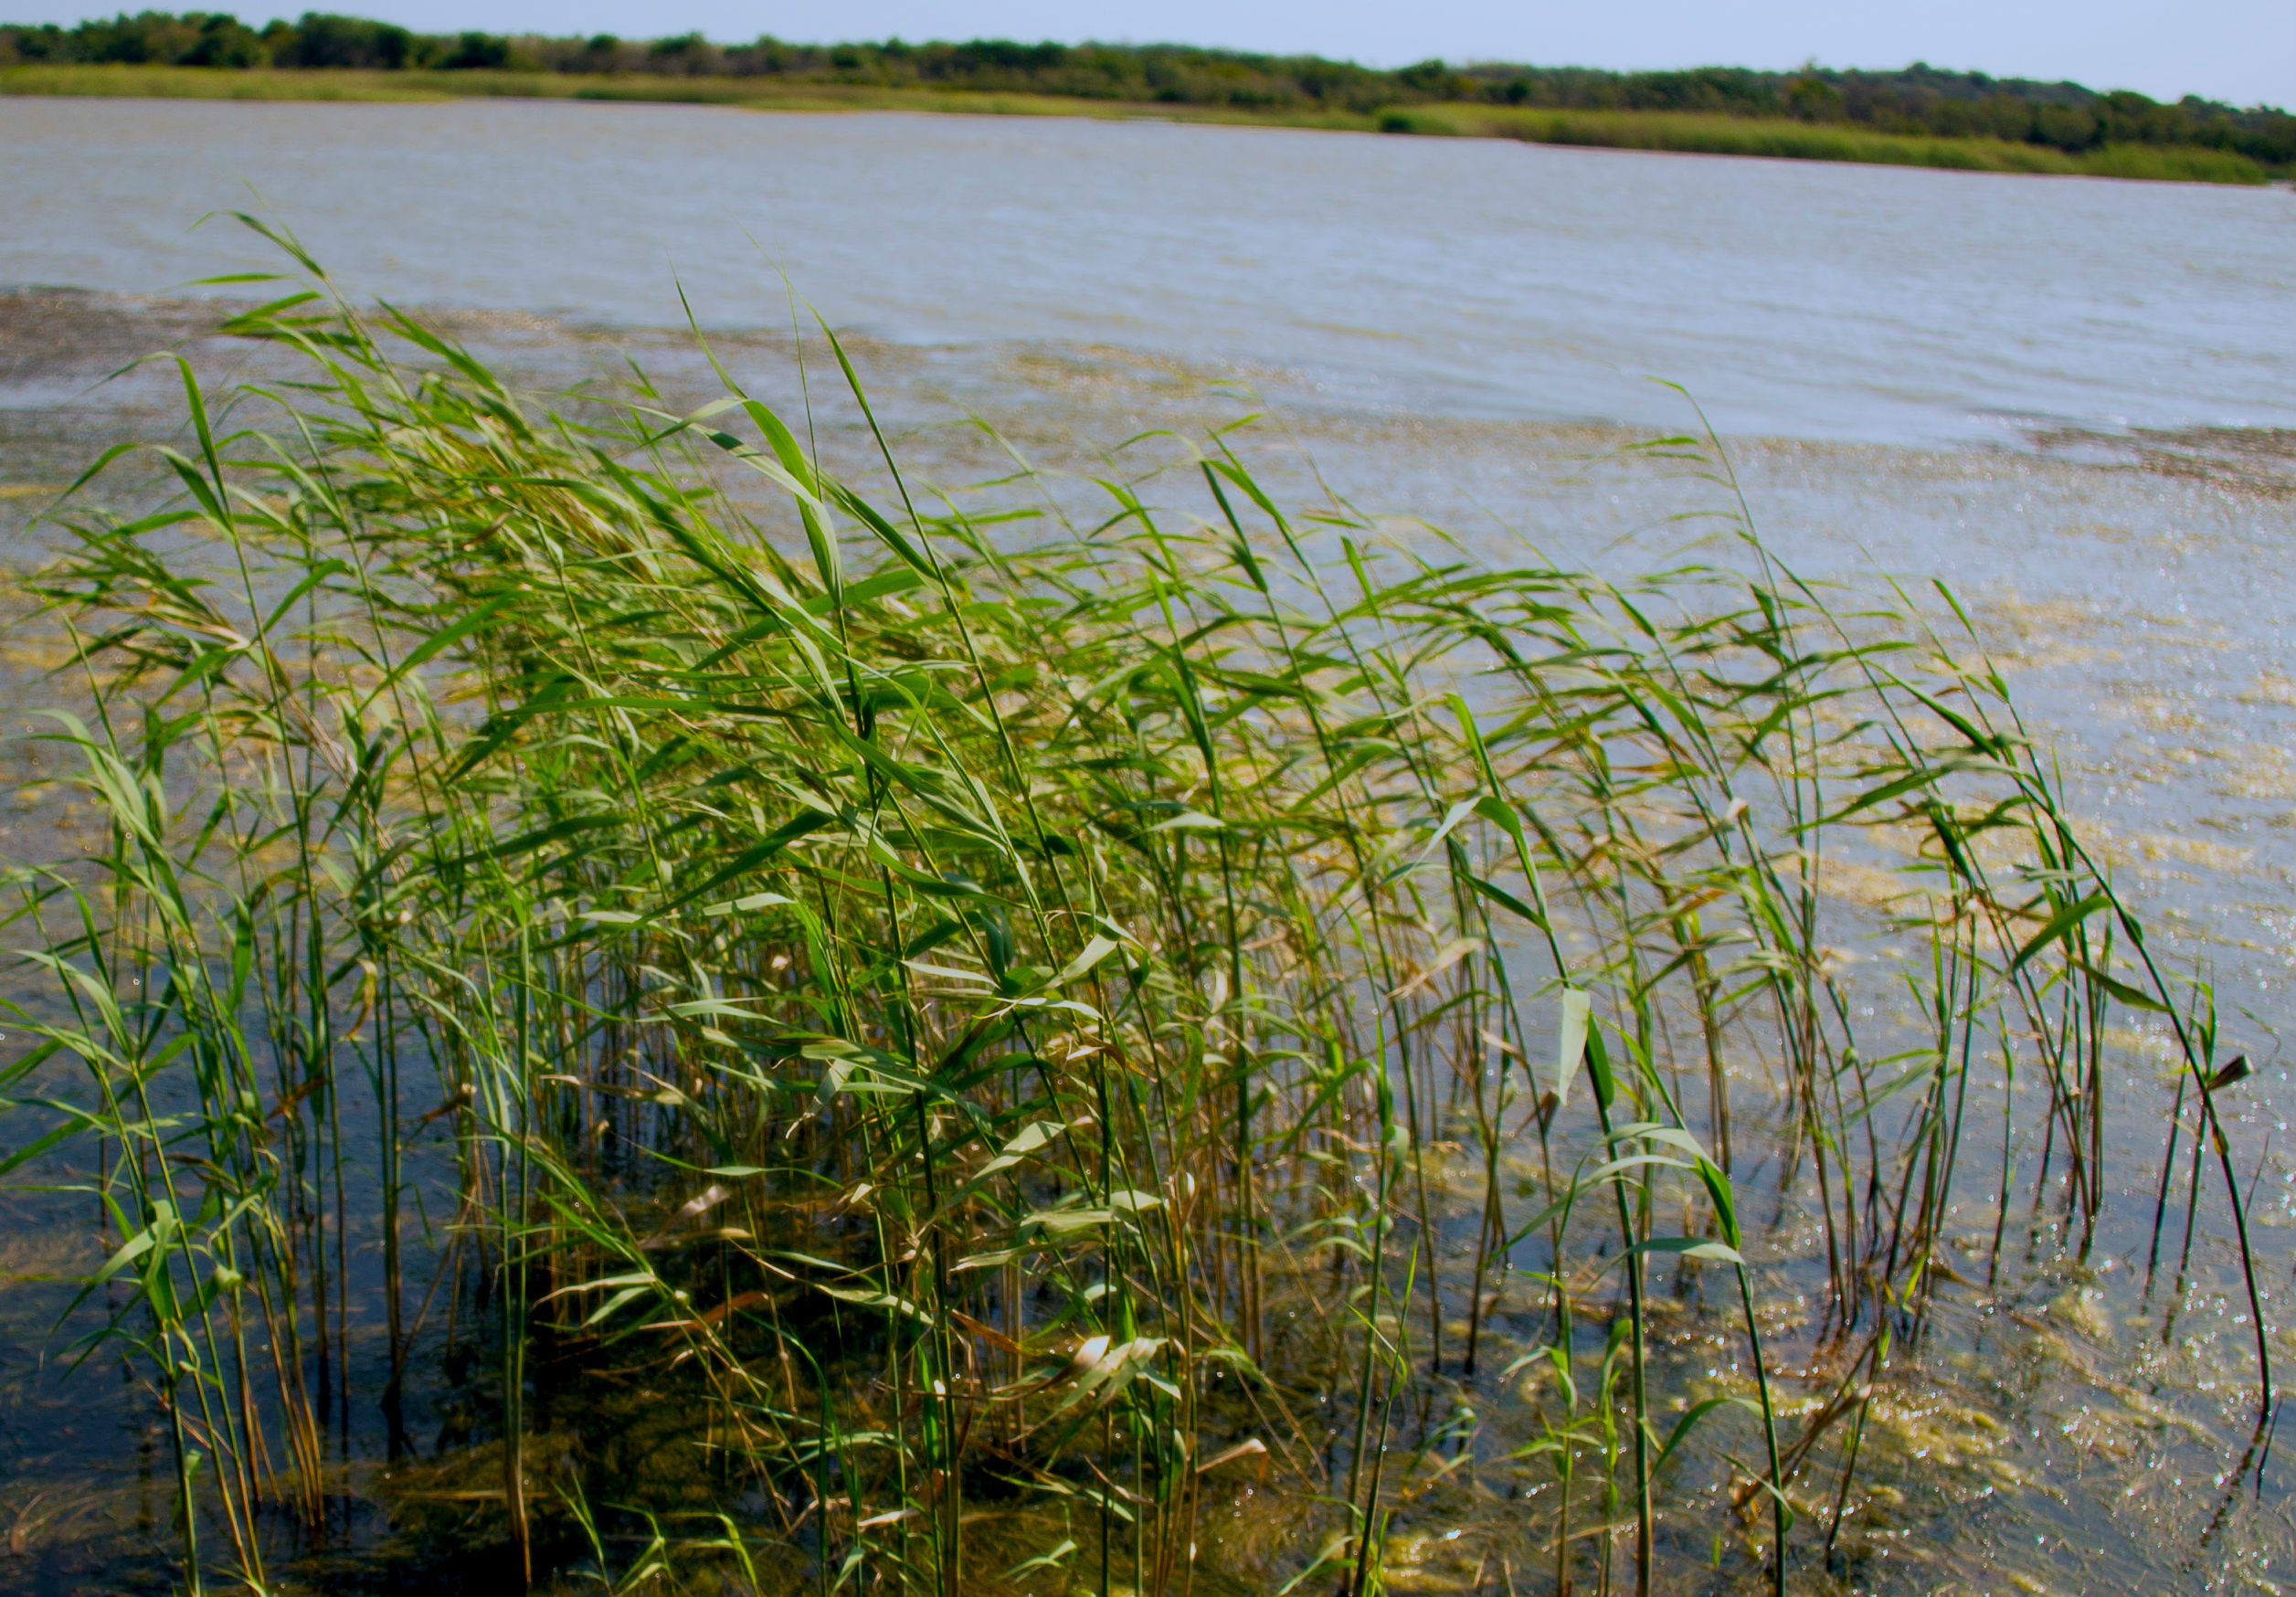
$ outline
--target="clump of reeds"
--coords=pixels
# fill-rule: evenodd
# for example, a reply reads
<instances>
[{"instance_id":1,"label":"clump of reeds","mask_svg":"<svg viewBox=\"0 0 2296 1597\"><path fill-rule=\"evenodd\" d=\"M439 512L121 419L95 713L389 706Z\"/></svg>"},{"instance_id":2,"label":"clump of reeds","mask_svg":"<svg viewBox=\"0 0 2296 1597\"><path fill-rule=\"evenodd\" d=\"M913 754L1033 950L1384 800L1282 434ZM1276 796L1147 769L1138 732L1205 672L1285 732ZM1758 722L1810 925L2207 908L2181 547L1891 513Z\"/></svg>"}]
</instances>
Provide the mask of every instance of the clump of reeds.
<instances>
[{"instance_id":1,"label":"clump of reeds","mask_svg":"<svg viewBox=\"0 0 2296 1597\"><path fill-rule=\"evenodd\" d=\"M355 312L308 288L230 324L301 359L298 380L234 396L234 430L185 372L193 448L160 453L178 492L140 520L64 512L71 548L40 580L96 711L62 727L109 837L88 859L26 862L16 924L43 991L16 1010L43 1041L5 1080L75 1078L17 1116L7 1168L99 1144L111 1314L171 1429L186 1577L264 1584L281 1522L326 1522L329 1433L364 1337L395 1412L444 1333L490 1361L496 1529L531 1577L581 1553L612 1584L710 1560L757 1589L1184 1591L1212 1555L1198 1526L1255 1468L1318 1504L1279 1571L1293 1589L1374 1590L1393 1525L1495 1460L1430 1395L1498 1358L1538 1373L1539 1441L1512 1461L1555 1475L1519 1530L1561 1589L1707 1556L1711 1528L1657 1520L1677 1482L1737 1478L1744 1551L1781 1586L1840 1526L1793 1522L1793 1478L1854 1449L1893 1341L1919 1335L1963 1127L1972 1052L2006 1046L2040 1072L2078 1208L2097 1206L2106 1010L2171 999L1989 670L1963 665L1904 601L1837 617L1755 543L1710 440L1654 449L1715 479L1727 520L1720 556L1619 585L1537 561L1497 566L1332 502L1286 513L1218 434L1137 480L1107 474L1092 513L1020 475L988 502L923 495L888 452L875 499L823 472L797 425L740 392L680 414L642 390L606 419L538 407L410 316ZM681 1406L709 1512L613 1552L543 1399L598 1373L630 1372ZM1652 1263L1681 1299L1702 1273L1748 1342L1747 1380L1684 1410L1654 1389ZM1814 1256L1782 1255L1731 1185L1751 1093L1822 1225ZM1762 1339L1764 1298L1790 1283L1825 1306L1802 1351L1826 1399L1797 1435L1781 1417ZM1836 951L1894 946L1920 1034L1857 1019ZM984 1496L1047 1533L1019 1552L966 1507ZM1895 885L1862 908L1836 890L1843 860ZM2174 1013L2204 1104L2210 1041Z\"/></svg>"}]
</instances>

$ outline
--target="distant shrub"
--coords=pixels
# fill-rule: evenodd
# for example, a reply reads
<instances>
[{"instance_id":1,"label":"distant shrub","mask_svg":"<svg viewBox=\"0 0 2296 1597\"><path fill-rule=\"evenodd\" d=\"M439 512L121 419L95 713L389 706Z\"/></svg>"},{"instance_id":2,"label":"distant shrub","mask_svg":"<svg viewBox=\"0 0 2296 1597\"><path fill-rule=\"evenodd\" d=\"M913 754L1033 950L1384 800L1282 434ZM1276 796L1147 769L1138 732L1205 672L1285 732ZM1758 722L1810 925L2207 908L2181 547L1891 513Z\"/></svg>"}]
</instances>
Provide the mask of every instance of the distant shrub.
<instances>
[{"instance_id":1,"label":"distant shrub","mask_svg":"<svg viewBox=\"0 0 2296 1597\"><path fill-rule=\"evenodd\" d=\"M647 69L653 72L698 76L714 74L721 69L721 52L699 32L690 32L683 35L654 41L647 48Z\"/></svg>"},{"instance_id":2,"label":"distant shrub","mask_svg":"<svg viewBox=\"0 0 2296 1597\"><path fill-rule=\"evenodd\" d=\"M416 35L395 25L329 14L305 13L273 49L273 61L288 68L397 69L407 67L416 53Z\"/></svg>"},{"instance_id":3,"label":"distant shrub","mask_svg":"<svg viewBox=\"0 0 2296 1597\"><path fill-rule=\"evenodd\" d=\"M509 40L501 37L476 32L464 32L457 37L451 48L437 64L442 70L502 69L511 66L512 55Z\"/></svg>"}]
</instances>

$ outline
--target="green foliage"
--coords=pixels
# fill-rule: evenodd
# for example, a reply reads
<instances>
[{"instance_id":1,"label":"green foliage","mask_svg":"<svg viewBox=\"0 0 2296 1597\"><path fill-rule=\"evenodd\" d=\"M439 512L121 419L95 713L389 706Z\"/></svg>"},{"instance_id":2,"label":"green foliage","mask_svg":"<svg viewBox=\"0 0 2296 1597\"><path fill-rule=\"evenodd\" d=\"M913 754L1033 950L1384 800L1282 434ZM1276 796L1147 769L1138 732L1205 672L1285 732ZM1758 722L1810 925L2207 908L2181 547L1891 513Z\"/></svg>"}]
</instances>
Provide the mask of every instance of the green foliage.
<instances>
[{"instance_id":1,"label":"green foliage","mask_svg":"<svg viewBox=\"0 0 2296 1597\"><path fill-rule=\"evenodd\" d=\"M2189 145L2109 144L2069 153L2050 146L1990 138L1948 138L1878 132L1855 124L1645 111L1542 111L1429 106L1396 114L1399 131L1473 133L1564 145L1639 149L2044 175L2084 175L2254 185L2267 180L2257 163L2237 153Z\"/></svg>"},{"instance_id":2,"label":"green foliage","mask_svg":"<svg viewBox=\"0 0 2296 1597\"><path fill-rule=\"evenodd\" d=\"M418 51L416 37L405 27L334 15L306 13L295 25L274 25L269 35L273 64L283 68L398 69L421 61L427 51Z\"/></svg>"},{"instance_id":3,"label":"green foliage","mask_svg":"<svg viewBox=\"0 0 2296 1597\"><path fill-rule=\"evenodd\" d=\"M55 25L0 26L0 63L87 61L243 69L272 65L275 37L249 28L228 14L194 12L177 16L150 11L85 22L67 30Z\"/></svg>"},{"instance_id":4,"label":"green foliage","mask_svg":"<svg viewBox=\"0 0 2296 1597\"><path fill-rule=\"evenodd\" d=\"M2 1173L91 1186L117 1239L91 1337L149 1382L172 1438L186 1570L266 1588L265 1506L329 1516L325 1410L305 1372L379 1322L389 1383L433 1295L485 1320L500 1424L491 1535L532 1560L541 1507L567 1503L601 1564L580 1480L549 1473L570 1372L672 1394L712 1474L678 1511L731 1512L746 1496L771 1511L674 1546L659 1521L629 1584L678 1558L728 1556L776 1571L774 1588L976 1591L990 1489L1144 1594L1186 1591L1222 1462L1263 1458L1320 1517L1283 1556L1294 1581L1379 1587L1381 1549L1445 1489L1494 1494L1457 1396L1510 1293L1552 1387L1518 1393L1560 1489L1523 1511L1561 1577L1710 1504L1737 1456L1772 1504L1776 1579L1815 1433L1781 1449L1771 1370L1919 1322L1951 1203L1972 1036L1999 1033L2070 1153L2069 1201L2093 1214L2109 1006L2170 998L1993 672L1956 656L1907 602L1851 616L1777 566L1709 439L1663 439L1651 455L1710 480L1719 555L1617 584L1536 559L1489 562L1335 500L1288 512L1228 436L1139 441L1081 484L1024 469L980 492L923 496L885 453L873 492L839 481L791 423L726 380L716 401L684 414L643 387L578 413L535 405L405 314L367 320L321 281L235 321L293 380L211 404L184 368L192 446L153 456L169 492L128 520L67 503L68 550L37 586L95 713L59 726L99 833L84 855L17 861L9 926L33 991L13 1005ZM1701 1296L1697 1271L1729 1271L1751 1375L1660 1432L1647 1333ZM1815 1214L1743 1231L1732 1182L1731 1096L1751 1094L1815 1164ZM1836 949L1888 938L1919 1022L1910 1037L1852 1001ZM1826 1344L1772 1362L1759 1307L1776 1293L1825 1302ZM353 1299L345 1239L380 1236L383 1284ZM1895 884L1878 908L1839 891L1843 855ZM1652 1301L1646 1270L1671 1268L1680 1307Z\"/></svg>"},{"instance_id":5,"label":"green foliage","mask_svg":"<svg viewBox=\"0 0 2296 1597\"><path fill-rule=\"evenodd\" d=\"M2280 171L2296 164L2296 118L2271 107L2239 109L2194 97L2164 105L2135 92L1945 71L1919 63L1895 73L1808 67L1791 73L1721 68L1635 73L1430 59L1390 72L1311 57L1282 57L1165 45L1026 44L1005 40L794 45L766 36L746 45L717 45L695 32L638 45L615 39L415 35L396 26L315 13L252 32L227 15L143 13L75 26L0 26L0 65L79 62L229 67L513 69L588 74L640 71L693 77L761 78L845 87L938 89L1297 113L1373 114L1391 105L1437 104L1799 120L1898 137L1997 140L2079 153L2133 146L2208 148Z\"/></svg>"},{"instance_id":6,"label":"green foliage","mask_svg":"<svg viewBox=\"0 0 2296 1597\"><path fill-rule=\"evenodd\" d=\"M238 69L497 69L521 64L505 38L476 32L443 37L419 35L397 25L340 15L308 12L293 22L275 21L256 31L227 13L169 14L149 11L63 27L54 25L0 25L0 66L29 63L152 65Z\"/></svg>"}]
</instances>

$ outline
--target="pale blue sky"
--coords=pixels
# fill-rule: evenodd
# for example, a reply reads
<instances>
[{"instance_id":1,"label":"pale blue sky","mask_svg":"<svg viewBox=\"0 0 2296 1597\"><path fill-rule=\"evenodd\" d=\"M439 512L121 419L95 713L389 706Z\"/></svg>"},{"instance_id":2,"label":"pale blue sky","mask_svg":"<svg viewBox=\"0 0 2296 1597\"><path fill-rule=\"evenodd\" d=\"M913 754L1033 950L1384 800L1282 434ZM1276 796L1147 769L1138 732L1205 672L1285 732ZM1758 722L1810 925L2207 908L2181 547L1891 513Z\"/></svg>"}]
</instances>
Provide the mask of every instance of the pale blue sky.
<instances>
[{"instance_id":1,"label":"pale blue sky","mask_svg":"<svg viewBox=\"0 0 2296 1597\"><path fill-rule=\"evenodd\" d=\"M721 41L746 40L766 31L792 40L1001 37L1188 42L1268 51L1307 51L1388 67L1432 56L1640 69L1719 63L1784 69L1813 58L1829 65L1896 68L1915 60L2006 76L2071 79L2099 89L2132 88L2164 100L2192 92L2237 103L2296 104L2296 0L1760 0L1734 5L1696 0L1561 4L1549 0L334 0L323 8L382 16L428 31L611 32L643 38L695 28ZM26 16L110 14L113 7L1 0L0 9ZM239 15L249 19L302 7L242 4Z\"/></svg>"}]
</instances>

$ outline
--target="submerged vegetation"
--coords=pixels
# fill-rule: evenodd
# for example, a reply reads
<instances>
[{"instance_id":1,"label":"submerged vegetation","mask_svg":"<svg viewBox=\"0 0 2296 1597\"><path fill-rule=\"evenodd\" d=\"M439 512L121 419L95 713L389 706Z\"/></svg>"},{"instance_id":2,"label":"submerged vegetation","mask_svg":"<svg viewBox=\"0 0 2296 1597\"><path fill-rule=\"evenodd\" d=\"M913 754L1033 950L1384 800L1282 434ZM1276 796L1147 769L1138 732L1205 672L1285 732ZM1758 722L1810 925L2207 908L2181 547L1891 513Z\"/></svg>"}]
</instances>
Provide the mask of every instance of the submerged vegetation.
<instances>
[{"instance_id":1,"label":"submerged vegetation","mask_svg":"<svg viewBox=\"0 0 2296 1597\"><path fill-rule=\"evenodd\" d=\"M0 91L316 98L391 98L410 94L525 94L769 105L905 105L922 109L1125 111L1233 122L1477 133L1541 142L1955 167L2241 182L2296 175L2296 117L2271 107L2238 108L2193 97L2164 105L2138 93L1912 67L1891 73L1809 67L1793 73L1717 68L1650 73L1431 60L1391 72L1310 57L1275 57L1175 46L1022 44L1006 41L800 45L765 37L746 45L718 45L695 33L651 40L415 33L395 25L321 13L250 28L227 13L143 13L74 26L0 26Z\"/></svg>"},{"instance_id":2,"label":"submerged vegetation","mask_svg":"<svg viewBox=\"0 0 2296 1597\"><path fill-rule=\"evenodd\" d=\"M1648 452L1715 484L1711 555L1620 586L1536 558L1493 565L1330 500L1286 510L1228 436L1138 440L1082 486L1013 469L979 492L929 493L887 451L867 492L820 469L810 417L782 417L736 386L696 410L651 391L541 407L412 317L355 312L319 282L230 324L283 363L280 378L213 397L184 372L190 444L155 455L173 497L126 520L65 500L66 552L35 580L87 697L54 735L98 820L78 857L19 861L9 934L22 950L0 1171L86 1195L106 1232L80 1352L132 1367L164 1423L185 1581L268 1588L345 1518L353 1487L330 1436L354 1401L391 1415L392 1513L464 1507L455 1558L499 1549L510 1581L735 1582L752 1592L1370 1592L1465 1504L1508 1495L1487 1589L1650 1591L1695 1568L1780 1590L1857 1552L1857 1482L1881 1445L1876 1400L1925 1330L1972 1117L2037 1113L2048 1147L2034 1186L2079 1231L2102 1204L2110 1035L2149 1023L2240 1223L2208 990L2171 979L2073 826L1997 675L1927 628L1912 601L1834 607L1763 551L1711 439L1664 439ZM409 1438L446 1369L489 1396L428 1450ZM1994 1059L2031 1090L1981 1105L1971 1062ZM1902 999L1880 1014L1847 973L1860 950ZM823 339L852 413L874 433L853 368ZM2252 1274L2248 1299L2266 1404L2270 1349Z\"/></svg>"}]
</instances>

